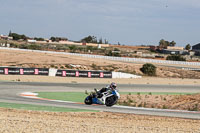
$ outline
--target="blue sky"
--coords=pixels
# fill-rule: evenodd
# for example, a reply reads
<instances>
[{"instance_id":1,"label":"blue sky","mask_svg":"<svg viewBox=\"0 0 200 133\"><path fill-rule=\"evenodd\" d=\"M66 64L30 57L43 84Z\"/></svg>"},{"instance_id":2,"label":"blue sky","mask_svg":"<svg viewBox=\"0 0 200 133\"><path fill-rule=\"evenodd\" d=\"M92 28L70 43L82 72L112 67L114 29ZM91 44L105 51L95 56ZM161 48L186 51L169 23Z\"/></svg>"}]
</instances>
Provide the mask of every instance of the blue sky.
<instances>
[{"instance_id":1,"label":"blue sky","mask_svg":"<svg viewBox=\"0 0 200 133\"><path fill-rule=\"evenodd\" d=\"M106 38L109 42L114 44L119 42L126 45L157 45L161 39L164 39L170 41L174 40L177 44L177 46L184 46L188 43L192 45L196 44L200 42L200 14L200 0L0 0L0 34L8 34L10 29L13 33L14 32L32 37L42 37L49 38L53 36L67 37L71 40L75 40L77 41L89 35L93 35L99 38Z\"/></svg>"}]
</instances>

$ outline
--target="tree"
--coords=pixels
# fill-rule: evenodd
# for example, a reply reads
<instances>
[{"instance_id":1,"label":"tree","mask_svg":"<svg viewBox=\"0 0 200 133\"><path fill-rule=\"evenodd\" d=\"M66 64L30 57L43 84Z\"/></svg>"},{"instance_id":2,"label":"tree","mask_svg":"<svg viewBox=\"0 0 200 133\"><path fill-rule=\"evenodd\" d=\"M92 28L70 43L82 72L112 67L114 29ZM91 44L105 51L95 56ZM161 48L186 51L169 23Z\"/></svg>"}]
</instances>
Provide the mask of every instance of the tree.
<instances>
[{"instance_id":1,"label":"tree","mask_svg":"<svg viewBox=\"0 0 200 133\"><path fill-rule=\"evenodd\" d=\"M175 46L176 44L175 40L174 42L173 40L171 43L170 41L170 46Z\"/></svg>"},{"instance_id":2,"label":"tree","mask_svg":"<svg viewBox=\"0 0 200 133\"><path fill-rule=\"evenodd\" d=\"M56 39L55 37L51 37L50 39L53 43L54 41L55 43Z\"/></svg>"},{"instance_id":3,"label":"tree","mask_svg":"<svg viewBox=\"0 0 200 133\"><path fill-rule=\"evenodd\" d=\"M24 36L26 35L22 35L15 33L9 33L9 36L14 38L12 39L15 40L21 40L19 39L27 40L28 37Z\"/></svg>"},{"instance_id":4,"label":"tree","mask_svg":"<svg viewBox=\"0 0 200 133\"><path fill-rule=\"evenodd\" d=\"M21 39L26 40L27 40L27 37L23 34L22 36L21 34Z\"/></svg>"},{"instance_id":5,"label":"tree","mask_svg":"<svg viewBox=\"0 0 200 133\"><path fill-rule=\"evenodd\" d=\"M99 44L102 44L103 42L101 37L99 40Z\"/></svg>"},{"instance_id":6,"label":"tree","mask_svg":"<svg viewBox=\"0 0 200 133\"><path fill-rule=\"evenodd\" d=\"M170 42L169 41L165 41L166 48L168 46L170 46Z\"/></svg>"},{"instance_id":7,"label":"tree","mask_svg":"<svg viewBox=\"0 0 200 133\"><path fill-rule=\"evenodd\" d=\"M165 48L167 48L167 46L175 46L176 44L176 42L174 41L168 42L170 41L166 41L163 39L161 39L159 43L159 46Z\"/></svg>"},{"instance_id":8,"label":"tree","mask_svg":"<svg viewBox=\"0 0 200 133\"><path fill-rule=\"evenodd\" d=\"M62 40L67 41L68 39L69 38L59 37L52 37L49 39L53 41L51 42L58 42Z\"/></svg>"},{"instance_id":9,"label":"tree","mask_svg":"<svg viewBox=\"0 0 200 133\"><path fill-rule=\"evenodd\" d=\"M44 38L39 38L35 37L34 40L39 41L44 41Z\"/></svg>"},{"instance_id":10,"label":"tree","mask_svg":"<svg viewBox=\"0 0 200 133\"><path fill-rule=\"evenodd\" d=\"M94 36L89 36L84 38L80 41L82 42L91 43L97 43L97 38Z\"/></svg>"},{"instance_id":11,"label":"tree","mask_svg":"<svg viewBox=\"0 0 200 133\"><path fill-rule=\"evenodd\" d=\"M188 43L185 47L186 50L190 50L191 49L191 45L189 44Z\"/></svg>"},{"instance_id":12,"label":"tree","mask_svg":"<svg viewBox=\"0 0 200 133\"><path fill-rule=\"evenodd\" d=\"M108 41L108 40L105 39L104 42L106 44L110 43Z\"/></svg>"},{"instance_id":13,"label":"tree","mask_svg":"<svg viewBox=\"0 0 200 133\"><path fill-rule=\"evenodd\" d=\"M153 64L147 63L145 64L144 64L142 68L140 70L145 74L149 76L155 76L156 74L156 68Z\"/></svg>"},{"instance_id":14,"label":"tree","mask_svg":"<svg viewBox=\"0 0 200 133\"><path fill-rule=\"evenodd\" d=\"M9 35L10 37L12 33L10 29L8 37Z\"/></svg>"},{"instance_id":15,"label":"tree","mask_svg":"<svg viewBox=\"0 0 200 133\"><path fill-rule=\"evenodd\" d=\"M167 45L165 40L163 39L161 39L159 43L159 46L162 47L166 47Z\"/></svg>"}]
</instances>

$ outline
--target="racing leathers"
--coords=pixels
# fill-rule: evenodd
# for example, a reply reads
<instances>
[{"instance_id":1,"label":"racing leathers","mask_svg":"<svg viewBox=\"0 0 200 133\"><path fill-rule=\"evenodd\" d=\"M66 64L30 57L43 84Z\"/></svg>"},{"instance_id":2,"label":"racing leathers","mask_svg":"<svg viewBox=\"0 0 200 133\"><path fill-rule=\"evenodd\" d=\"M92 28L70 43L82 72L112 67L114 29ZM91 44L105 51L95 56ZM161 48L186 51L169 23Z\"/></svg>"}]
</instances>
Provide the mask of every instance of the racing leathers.
<instances>
[{"instance_id":1,"label":"racing leathers","mask_svg":"<svg viewBox=\"0 0 200 133\"><path fill-rule=\"evenodd\" d=\"M108 87L104 87L98 91L96 89L97 97L100 98L104 95L101 93L105 92L110 91L108 90L112 91L112 87L111 89L110 86L106 86Z\"/></svg>"}]
</instances>

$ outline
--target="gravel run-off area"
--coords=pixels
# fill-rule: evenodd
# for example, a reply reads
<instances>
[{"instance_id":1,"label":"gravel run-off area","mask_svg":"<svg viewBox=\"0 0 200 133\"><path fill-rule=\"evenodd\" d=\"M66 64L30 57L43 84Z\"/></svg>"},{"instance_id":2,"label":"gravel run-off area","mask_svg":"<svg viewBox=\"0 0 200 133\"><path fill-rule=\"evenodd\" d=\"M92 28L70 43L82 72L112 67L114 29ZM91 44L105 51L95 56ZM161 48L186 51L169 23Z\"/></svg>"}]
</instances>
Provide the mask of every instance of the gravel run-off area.
<instances>
[{"instance_id":1,"label":"gravel run-off area","mask_svg":"<svg viewBox=\"0 0 200 133\"><path fill-rule=\"evenodd\" d=\"M106 112L88 113L75 113L71 112L65 113L47 112L33 111L29 111L9 109L0 108L0 132L3 133L52 133L103 133L151 133L149 132L158 133L200 133L200 121L198 120L183 119L162 117L157 117L128 114L110 113Z\"/></svg>"}]
</instances>

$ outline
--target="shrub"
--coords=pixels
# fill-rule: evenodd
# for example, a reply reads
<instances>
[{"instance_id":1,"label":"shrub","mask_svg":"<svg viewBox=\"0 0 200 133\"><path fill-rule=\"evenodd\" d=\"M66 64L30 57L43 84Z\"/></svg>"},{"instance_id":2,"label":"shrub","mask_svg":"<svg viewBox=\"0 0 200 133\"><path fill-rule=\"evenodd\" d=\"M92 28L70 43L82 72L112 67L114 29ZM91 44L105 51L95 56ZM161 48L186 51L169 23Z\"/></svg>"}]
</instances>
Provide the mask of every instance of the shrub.
<instances>
[{"instance_id":1,"label":"shrub","mask_svg":"<svg viewBox=\"0 0 200 133\"><path fill-rule=\"evenodd\" d=\"M14 43L10 43L10 47L18 48L19 46L19 45Z\"/></svg>"},{"instance_id":2,"label":"shrub","mask_svg":"<svg viewBox=\"0 0 200 133\"><path fill-rule=\"evenodd\" d=\"M198 104L195 104L195 105L187 110L192 111L198 111L199 109L198 108Z\"/></svg>"},{"instance_id":3,"label":"shrub","mask_svg":"<svg viewBox=\"0 0 200 133\"><path fill-rule=\"evenodd\" d=\"M145 101L143 107L146 107L147 103Z\"/></svg>"},{"instance_id":4,"label":"shrub","mask_svg":"<svg viewBox=\"0 0 200 133\"><path fill-rule=\"evenodd\" d=\"M37 50L41 50L42 49L41 45L37 44L22 44L18 46L20 49L26 49ZM12 45L12 46L16 47L13 45Z\"/></svg>"},{"instance_id":5,"label":"shrub","mask_svg":"<svg viewBox=\"0 0 200 133\"><path fill-rule=\"evenodd\" d=\"M119 103L125 106L129 106L131 104L129 103L128 102L124 100L122 103Z\"/></svg>"},{"instance_id":6,"label":"shrub","mask_svg":"<svg viewBox=\"0 0 200 133\"><path fill-rule=\"evenodd\" d=\"M97 50L97 47L89 46L87 46L86 49L88 52L90 49L90 53L91 52L95 50Z\"/></svg>"},{"instance_id":7,"label":"shrub","mask_svg":"<svg viewBox=\"0 0 200 133\"><path fill-rule=\"evenodd\" d=\"M85 48L81 47L76 48L80 51L84 51Z\"/></svg>"},{"instance_id":8,"label":"shrub","mask_svg":"<svg viewBox=\"0 0 200 133\"><path fill-rule=\"evenodd\" d=\"M145 64L144 64L142 68L140 70L145 74L149 76L155 76L156 74L156 68L153 64L147 63Z\"/></svg>"},{"instance_id":9,"label":"shrub","mask_svg":"<svg viewBox=\"0 0 200 133\"><path fill-rule=\"evenodd\" d=\"M28 49L28 45L26 44L22 44L18 47L20 47L20 49Z\"/></svg>"},{"instance_id":10,"label":"shrub","mask_svg":"<svg viewBox=\"0 0 200 133\"><path fill-rule=\"evenodd\" d=\"M169 108L165 105L163 105L162 107L163 109L167 109Z\"/></svg>"},{"instance_id":11,"label":"shrub","mask_svg":"<svg viewBox=\"0 0 200 133\"><path fill-rule=\"evenodd\" d=\"M138 106L138 107L142 107L142 103L141 102Z\"/></svg>"},{"instance_id":12,"label":"shrub","mask_svg":"<svg viewBox=\"0 0 200 133\"><path fill-rule=\"evenodd\" d=\"M97 65L93 63L91 66L94 70L95 69L97 68Z\"/></svg>"},{"instance_id":13,"label":"shrub","mask_svg":"<svg viewBox=\"0 0 200 133\"><path fill-rule=\"evenodd\" d=\"M69 46L70 52L74 52L72 53L76 52L77 48L77 46L73 45L71 45Z\"/></svg>"},{"instance_id":14,"label":"shrub","mask_svg":"<svg viewBox=\"0 0 200 133\"><path fill-rule=\"evenodd\" d=\"M180 61L186 61L186 59L180 55L170 55L168 56L167 56L166 60Z\"/></svg>"},{"instance_id":15,"label":"shrub","mask_svg":"<svg viewBox=\"0 0 200 133\"><path fill-rule=\"evenodd\" d=\"M114 48L114 51L121 51L117 48Z\"/></svg>"},{"instance_id":16,"label":"shrub","mask_svg":"<svg viewBox=\"0 0 200 133\"><path fill-rule=\"evenodd\" d=\"M73 68L71 65L67 64L66 63L65 67L71 69Z\"/></svg>"},{"instance_id":17,"label":"shrub","mask_svg":"<svg viewBox=\"0 0 200 133\"><path fill-rule=\"evenodd\" d=\"M33 50L41 50L41 46L36 44L31 44L30 46L29 44L27 48Z\"/></svg>"},{"instance_id":18,"label":"shrub","mask_svg":"<svg viewBox=\"0 0 200 133\"><path fill-rule=\"evenodd\" d=\"M128 103L130 104L135 101L131 100L133 99L128 98Z\"/></svg>"},{"instance_id":19,"label":"shrub","mask_svg":"<svg viewBox=\"0 0 200 133\"><path fill-rule=\"evenodd\" d=\"M112 51L110 50L106 52L105 55L106 56L112 56L121 57L120 53L118 52L120 51Z\"/></svg>"}]
</instances>

